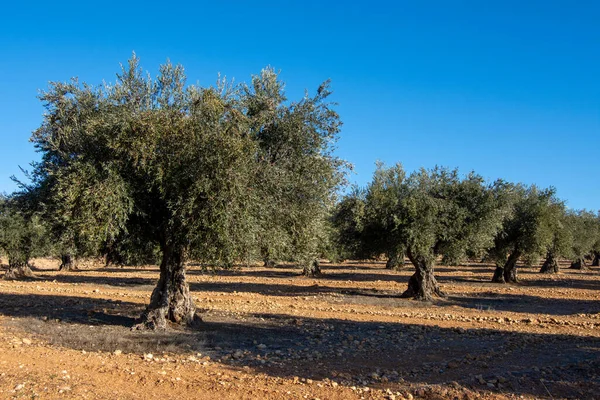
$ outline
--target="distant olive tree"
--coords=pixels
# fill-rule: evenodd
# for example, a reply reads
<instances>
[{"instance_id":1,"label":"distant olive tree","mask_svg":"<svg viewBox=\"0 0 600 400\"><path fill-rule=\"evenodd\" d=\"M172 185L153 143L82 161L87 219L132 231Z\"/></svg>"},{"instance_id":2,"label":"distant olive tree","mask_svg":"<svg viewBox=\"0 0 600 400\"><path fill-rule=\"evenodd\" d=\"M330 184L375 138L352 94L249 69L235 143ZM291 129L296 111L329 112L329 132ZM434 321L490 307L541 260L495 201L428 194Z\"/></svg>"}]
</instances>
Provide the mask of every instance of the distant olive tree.
<instances>
[{"instance_id":1,"label":"distant olive tree","mask_svg":"<svg viewBox=\"0 0 600 400\"><path fill-rule=\"evenodd\" d=\"M537 260L547 254L548 249L552 248L556 230L556 219L560 216L557 212L560 208L555 205L560 202L556 197L554 188L541 190L534 186L512 185L507 188L512 210L510 217L505 220L502 228L498 233L494 241L494 246L490 249L489 256L496 264L496 269L492 281L497 283L518 282L517 271L517 261L521 258L529 260Z\"/></svg>"},{"instance_id":2,"label":"distant olive tree","mask_svg":"<svg viewBox=\"0 0 600 400\"><path fill-rule=\"evenodd\" d=\"M32 257L45 255L48 250L49 243L45 240L47 230L40 217L32 210L28 193L18 193L8 197L4 196L0 197L0 250L7 256L9 265L3 279L11 279L30 278L34 276L29 263Z\"/></svg>"},{"instance_id":3,"label":"distant olive tree","mask_svg":"<svg viewBox=\"0 0 600 400\"><path fill-rule=\"evenodd\" d=\"M559 273L558 258L569 257L572 253L572 248L573 238L572 233L568 226L566 210L564 203L560 201L555 201L550 205L549 216L549 228L552 232L552 237L547 249L546 257L539 272L548 274Z\"/></svg>"},{"instance_id":4,"label":"distant olive tree","mask_svg":"<svg viewBox=\"0 0 600 400\"><path fill-rule=\"evenodd\" d=\"M594 249L598 240L598 224L597 215L591 212L584 210L568 211L566 218L567 224L572 236L571 250L572 262L570 268L574 269L585 270L589 269L586 258L594 253Z\"/></svg>"},{"instance_id":5,"label":"distant olive tree","mask_svg":"<svg viewBox=\"0 0 600 400\"><path fill-rule=\"evenodd\" d=\"M595 229L593 229L592 233L595 238L594 243L592 247L592 266L600 266L600 211L596 213L595 224Z\"/></svg>"},{"instance_id":6,"label":"distant olive tree","mask_svg":"<svg viewBox=\"0 0 600 400\"><path fill-rule=\"evenodd\" d=\"M481 254L490 246L505 216L506 209L502 195L503 182L498 181L488 186L480 176L472 173L462 179L457 171L437 167L432 170L421 169L407 177L400 163L388 169L379 164L373 178L367 189L363 232L365 236L380 244L382 249L387 246L390 253L402 247L414 266L416 271L409 281L408 288L402 296L425 300L431 300L435 295L442 296L443 294L434 276L434 266L438 255L454 260L464 259L467 255L474 252Z\"/></svg>"},{"instance_id":7,"label":"distant olive tree","mask_svg":"<svg viewBox=\"0 0 600 400\"><path fill-rule=\"evenodd\" d=\"M332 241L340 254L345 258L357 259L361 259L370 257L370 252L367 248L369 244L363 234L363 224L366 202L365 198L366 194L365 190L358 187L353 187L351 191L347 194L338 202L333 210L330 218L333 229L333 236Z\"/></svg>"},{"instance_id":8,"label":"distant olive tree","mask_svg":"<svg viewBox=\"0 0 600 400\"><path fill-rule=\"evenodd\" d=\"M42 125L33 133L32 140L43 159L36 167L36 176L54 180L48 201L59 205L64 223L89 247L101 248L114 243L126 232L135 235L129 246L149 242L161 248L160 277L138 328L165 328L168 322L191 324L199 319L186 280L185 261L194 259L226 267L258 252L262 245L279 246L270 231L277 228L290 253L307 264L316 257L316 240L313 236L342 175L342 164L330 153L341 123L326 99L330 93L327 84L320 85L317 94L292 103L284 101L276 73L269 68L253 79L252 86L230 84L222 80L210 87L187 85L183 67L169 63L161 66L155 79L141 71L135 55L118 75L115 84L96 87L77 82L54 83L41 95L46 111Z\"/></svg>"}]
</instances>

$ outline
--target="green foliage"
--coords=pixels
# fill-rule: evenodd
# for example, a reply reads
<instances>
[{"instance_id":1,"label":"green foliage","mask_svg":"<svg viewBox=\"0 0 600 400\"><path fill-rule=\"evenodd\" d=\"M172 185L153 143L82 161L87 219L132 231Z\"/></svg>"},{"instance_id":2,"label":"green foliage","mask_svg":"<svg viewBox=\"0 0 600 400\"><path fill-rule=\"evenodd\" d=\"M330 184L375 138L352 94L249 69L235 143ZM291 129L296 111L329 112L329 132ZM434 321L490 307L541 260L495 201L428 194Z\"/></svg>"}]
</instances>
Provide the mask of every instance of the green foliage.
<instances>
[{"instance_id":1,"label":"green foliage","mask_svg":"<svg viewBox=\"0 0 600 400\"><path fill-rule=\"evenodd\" d=\"M584 210L568 211L565 217L566 223L572 239L570 243L571 245L570 252L566 255L575 260L583 260L583 258L593 252L598 244L599 232L598 216L591 212Z\"/></svg>"},{"instance_id":2,"label":"green foliage","mask_svg":"<svg viewBox=\"0 0 600 400\"><path fill-rule=\"evenodd\" d=\"M354 187L335 207L330 218L331 230L331 240L332 247L336 248L339 258L347 258L360 259L370 257L369 243L365 243L367 239L363 233L363 224L364 220L366 199L365 198L366 192L358 187Z\"/></svg>"},{"instance_id":3,"label":"green foliage","mask_svg":"<svg viewBox=\"0 0 600 400\"><path fill-rule=\"evenodd\" d=\"M500 181L488 186L481 177L473 173L461 179L457 171L438 167L432 170L419 170L407 177L400 163L388 169L379 163L372 182L367 189L363 233L372 250L378 252L391 252L400 247L405 248L410 259L420 258L431 265L439 254L456 263L468 255L479 254L490 246L497 231L506 213L506 202L501 194L504 183Z\"/></svg>"},{"instance_id":4,"label":"green foliage","mask_svg":"<svg viewBox=\"0 0 600 400\"><path fill-rule=\"evenodd\" d=\"M21 193L8 197L0 196L0 250L7 256L10 265L21 266L26 266L32 257L44 255L47 251L49 245L46 240L46 228L39 216L28 207L28 199L24 198L28 195Z\"/></svg>"},{"instance_id":5,"label":"green foliage","mask_svg":"<svg viewBox=\"0 0 600 400\"><path fill-rule=\"evenodd\" d=\"M169 63L162 65L155 80L143 73L135 55L118 75L116 84L94 87L74 80L67 83L52 83L48 91L40 95L47 111L43 123L31 138L43 158L34 171L36 185L48 187L44 200L56 235L67 246L98 251L104 245L118 242L132 253L138 249L142 254L157 244L163 251L168 248L192 258L225 266L260 253L261 247L268 246L278 255L302 259L317 256L317 234L322 227L335 190L342 181L344 163L330 154L339 130L340 120L325 99L330 95L327 82L320 86L315 96L288 103L277 75L271 68L252 78L252 85L232 85L221 79L213 88L187 85L183 68Z\"/></svg>"},{"instance_id":6,"label":"green foliage","mask_svg":"<svg viewBox=\"0 0 600 400\"><path fill-rule=\"evenodd\" d=\"M546 255L547 251L555 246L558 251L563 251L570 238L562 230L561 216L564 211L564 206L561 201L557 199L553 188L541 190L534 186L526 187L522 185L507 185L506 190L506 196L511 204L511 214L504 222L501 229L495 239L494 246L490 251L490 258L495 259L497 266L503 266L506 262L508 255L517 254L530 262L539 260L539 258Z\"/></svg>"}]
</instances>

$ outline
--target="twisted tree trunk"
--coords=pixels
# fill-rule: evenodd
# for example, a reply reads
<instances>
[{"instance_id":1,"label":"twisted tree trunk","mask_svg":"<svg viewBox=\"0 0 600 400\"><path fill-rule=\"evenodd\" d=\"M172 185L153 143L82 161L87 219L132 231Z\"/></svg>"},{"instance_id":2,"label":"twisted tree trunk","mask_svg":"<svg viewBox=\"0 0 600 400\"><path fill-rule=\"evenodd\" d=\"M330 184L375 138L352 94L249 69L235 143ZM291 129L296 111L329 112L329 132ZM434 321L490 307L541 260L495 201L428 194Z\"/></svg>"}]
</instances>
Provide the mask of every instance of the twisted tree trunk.
<instances>
[{"instance_id":1,"label":"twisted tree trunk","mask_svg":"<svg viewBox=\"0 0 600 400\"><path fill-rule=\"evenodd\" d=\"M189 287L186 281L185 272L183 250L165 246L163 249L163 254L160 269L160 277L156 287L152 293L150 303L141 317L141 322L134 327L137 329L148 329L153 330L166 329L168 325L167 320L177 324L190 326L202 321L196 313L196 308L192 297L189 291Z\"/></svg>"},{"instance_id":2,"label":"twisted tree trunk","mask_svg":"<svg viewBox=\"0 0 600 400\"><path fill-rule=\"evenodd\" d=\"M5 274L3 278L5 280L16 280L28 278L36 278L28 263L28 258L20 257L9 257L9 267Z\"/></svg>"},{"instance_id":3,"label":"twisted tree trunk","mask_svg":"<svg viewBox=\"0 0 600 400\"><path fill-rule=\"evenodd\" d=\"M263 262L263 266L267 268L271 268L275 267L275 261L271 259L271 253L267 247L262 247L261 250L261 255Z\"/></svg>"},{"instance_id":4,"label":"twisted tree trunk","mask_svg":"<svg viewBox=\"0 0 600 400\"><path fill-rule=\"evenodd\" d=\"M404 252L400 251L392 251L387 254L388 259L387 260L386 265L386 269L394 270L398 270L402 268L404 265Z\"/></svg>"},{"instance_id":5,"label":"twisted tree trunk","mask_svg":"<svg viewBox=\"0 0 600 400\"><path fill-rule=\"evenodd\" d=\"M61 271L72 271L77 269L74 258L71 254L62 254L61 257L61 263L59 267L60 272Z\"/></svg>"},{"instance_id":6,"label":"twisted tree trunk","mask_svg":"<svg viewBox=\"0 0 600 400\"><path fill-rule=\"evenodd\" d=\"M540 270L540 273L554 274L559 272L559 268L557 260L552 251L547 252L547 257Z\"/></svg>"},{"instance_id":7,"label":"twisted tree trunk","mask_svg":"<svg viewBox=\"0 0 600 400\"><path fill-rule=\"evenodd\" d=\"M314 277L318 276L322 274L319 261L315 258L314 260L307 262L304 263L302 275L309 277Z\"/></svg>"},{"instance_id":8,"label":"twisted tree trunk","mask_svg":"<svg viewBox=\"0 0 600 400\"><path fill-rule=\"evenodd\" d=\"M589 268L585 261L586 260L582 257L579 257L571 263L570 269L583 270L589 270Z\"/></svg>"},{"instance_id":9,"label":"twisted tree trunk","mask_svg":"<svg viewBox=\"0 0 600 400\"><path fill-rule=\"evenodd\" d=\"M441 297L445 297L444 293L442 292L434 275L434 270L433 261L425 258L425 257L413 254L410 249L406 252L409 258L415 268L415 272L409 280L407 290L400 296L404 298L413 298L422 301L432 301L434 296Z\"/></svg>"},{"instance_id":10,"label":"twisted tree trunk","mask_svg":"<svg viewBox=\"0 0 600 400\"><path fill-rule=\"evenodd\" d=\"M498 283L514 283L518 282L517 275L517 268L516 264L522 252L515 250L509 256L504 265L497 265L494 275L491 282Z\"/></svg>"},{"instance_id":11,"label":"twisted tree trunk","mask_svg":"<svg viewBox=\"0 0 600 400\"><path fill-rule=\"evenodd\" d=\"M594 252L594 257L591 265L594 266L600 266L600 252Z\"/></svg>"}]
</instances>

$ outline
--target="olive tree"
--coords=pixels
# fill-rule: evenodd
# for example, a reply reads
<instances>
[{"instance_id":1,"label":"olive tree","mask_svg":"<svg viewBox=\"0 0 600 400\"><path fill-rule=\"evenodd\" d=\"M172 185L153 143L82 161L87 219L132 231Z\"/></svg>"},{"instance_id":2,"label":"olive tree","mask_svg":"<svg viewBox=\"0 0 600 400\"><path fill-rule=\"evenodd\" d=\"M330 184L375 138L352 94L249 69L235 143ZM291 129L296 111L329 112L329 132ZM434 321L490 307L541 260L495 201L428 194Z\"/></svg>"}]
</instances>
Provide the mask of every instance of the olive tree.
<instances>
[{"instance_id":1,"label":"olive tree","mask_svg":"<svg viewBox=\"0 0 600 400\"><path fill-rule=\"evenodd\" d=\"M408 288L402 295L422 300L431 300L434 295L444 296L434 276L435 262L438 256L443 256L456 260L464 258L471 252L481 253L488 248L501 225L506 210L502 196L503 182L499 181L492 184L486 184L481 177L473 173L461 179L457 171L437 167L432 170L421 169L407 177L400 163L388 169L379 164L372 180L367 189L364 225L364 236L373 236L382 247L389 246L390 252L402 247L415 268L415 272L409 281Z\"/></svg>"},{"instance_id":2,"label":"olive tree","mask_svg":"<svg viewBox=\"0 0 600 400\"><path fill-rule=\"evenodd\" d=\"M567 213L567 224L571 232L572 238L572 264L569 268L583 270L589 269L585 257L593 253L595 245L598 240L597 228L597 217L594 213L584 210L573 210Z\"/></svg>"},{"instance_id":3,"label":"olive tree","mask_svg":"<svg viewBox=\"0 0 600 400\"><path fill-rule=\"evenodd\" d=\"M570 257L573 239L572 233L567 225L567 217L564 202L556 201L550 205L549 216L549 227L552 232L552 237L547 249L546 257L539 272L548 274L559 273L558 259L562 257Z\"/></svg>"},{"instance_id":4,"label":"olive tree","mask_svg":"<svg viewBox=\"0 0 600 400\"><path fill-rule=\"evenodd\" d=\"M46 236L46 228L37 214L31 211L30 200L27 193L18 193L8 197L4 196L0 197L0 249L7 256L9 265L3 279L13 279L30 278L35 277L29 265L31 257L44 255L47 250L48 244L45 240Z\"/></svg>"},{"instance_id":5,"label":"olive tree","mask_svg":"<svg viewBox=\"0 0 600 400\"><path fill-rule=\"evenodd\" d=\"M322 200L331 198L336 182L330 176L338 176L339 163L331 154L331 146L338 132L339 120L326 101L329 91L324 83L313 97L307 95L297 103L286 103L276 94L282 91L261 89L277 81L276 73L267 69L254 83L254 88L219 80L216 86L204 87L187 84L183 67L169 63L161 65L156 79L143 72L135 55L118 75L116 83L96 87L78 82L54 83L40 96L46 108L43 124L33 133L32 140L43 159L36 167L37 175L53 178L51 201L60 205L71 230L78 232L80 240L98 247L113 242L125 232L136 235L131 244L151 242L161 248L160 276L138 328L166 328L168 322L191 324L199 320L186 280L185 261L193 258L222 266L231 265L259 247L259 238L268 227L277 224L280 215L269 210L285 207L298 212L286 217L299 251L307 255L311 250L312 219L308 215L325 207Z\"/></svg>"},{"instance_id":6,"label":"olive tree","mask_svg":"<svg viewBox=\"0 0 600 400\"><path fill-rule=\"evenodd\" d=\"M365 190L358 187L353 187L351 191L347 194L336 204L331 216L331 223L333 227L334 234L333 241L340 254L345 258L361 259L370 256L365 249L368 245L363 236L363 221L365 210Z\"/></svg>"},{"instance_id":7,"label":"olive tree","mask_svg":"<svg viewBox=\"0 0 600 400\"><path fill-rule=\"evenodd\" d=\"M596 214L595 223L595 228L592 233L595 238L594 243L592 247L592 266L600 266L600 211Z\"/></svg>"},{"instance_id":8,"label":"olive tree","mask_svg":"<svg viewBox=\"0 0 600 400\"><path fill-rule=\"evenodd\" d=\"M529 187L521 185L515 185L507 189L512 203L512 212L509 218L506 218L494 241L494 246L490 250L489 257L495 261L496 267L492 281L498 283L517 282L517 262L520 258L533 259L537 260L546 254L552 246L556 229L556 221L560 207L555 206L559 201L555 196L555 190L551 188L542 190L533 185Z\"/></svg>"}]
</instances>

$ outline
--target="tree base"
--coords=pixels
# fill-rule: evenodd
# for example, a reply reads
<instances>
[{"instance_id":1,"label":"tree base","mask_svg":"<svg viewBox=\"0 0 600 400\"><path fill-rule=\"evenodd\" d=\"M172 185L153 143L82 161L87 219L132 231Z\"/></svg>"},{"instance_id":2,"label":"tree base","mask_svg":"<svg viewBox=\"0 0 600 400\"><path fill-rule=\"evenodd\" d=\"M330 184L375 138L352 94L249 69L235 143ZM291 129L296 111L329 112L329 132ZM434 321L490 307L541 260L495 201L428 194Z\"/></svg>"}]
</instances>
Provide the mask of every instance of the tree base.
<instances>
[{"instance_id":1,"label":"tree base","mask_svg":"<svg viewBox=\"0 0 600 400\"><path fill-rule=\"evenodd\" d=\"M68 255L62 255L61 258L61 264L59 267L59 271L66 271L66 272L78 270L78 269L74 260L72 256Z\"/></svg>"},{"instance_id":2,"label":"tree base","mask_svg":"<svg viewBox=\"0 0 600 400\"><path fill-rule=\"evenodd\" d=\"M142 320L132 329L139 330L163 330L168 328L169 322L174 324L192 326L196 325L203 320L196 313L196 308L187 283L185 275L185 269L181 253L174 254L169 252L163 256L160 278L151 296L150 303L140 319Z\"/></svg>"},{"instance_id":3,"label":"tree base","mask_svg":"<svg viewBox=\"0 0 600 400\"><path fill-rule=\"evenodd\" d=\"M557 261L553 259L547 259L542 266L540 270L540 273L549 274L555 274L559 272L559 267Z\"/></svg>"},{"instance_id":4,"label":"tree base","mask_svg":"<svg viewBox=\"0 0 600 400\"><path fill-rule=\"evenodd\" d=\"M319 262L318 260L312 260L314 261L310 262L304 266L302 273L303 276L310 277L316 277L322 275L322 273Z\"/></svg>"},{"instance_id":5,"label":"tree base","mask_svg":"<svg viewBox=\"0 0 600 400\"><path fill-rule=\"evenodd\" d=\"M495 283L502 283L502 284L506 283L505 279L504 278L504 269L500 267L497 267L492 278L492 282Z\"/></svg>"},{"instance_id":6,"label":"tree base","mask_svg":"<svg viewBox=\"0 0 600 400\"><path fill-rule=\"evenodd\" d=\"M586 263L585 260L581 259L579 259L577 260L572 262L570 267L569 268L569 269L582 270L589 270L589 268Z\"/></svg>"},{"instance_id":7,"label":"tree base","mask_svg":"<svg viewBox=\"0 0 600 400\"><path fill-rule=\"evenodd\" d=\"M26 265L14 266L10 266L3 277L4 280L11 280L32 279L37 279L37 276L34 274L29 265L25 264Z\"/></svg>"},{"instance_id":8,"label":"tree base","mask_svg":"<svg viewBox=\"0 0 600 400\"><path fill-rule=\"evenodd\" d=\"M442 292L437 281L432 273L426 273L421 280L419 275L416 271L409 280L407 290L399 297L404 298L412 298L421 301L432 301L434 297L445 298L446 296L444 292Z\"/></svg>"}]
</instances>

